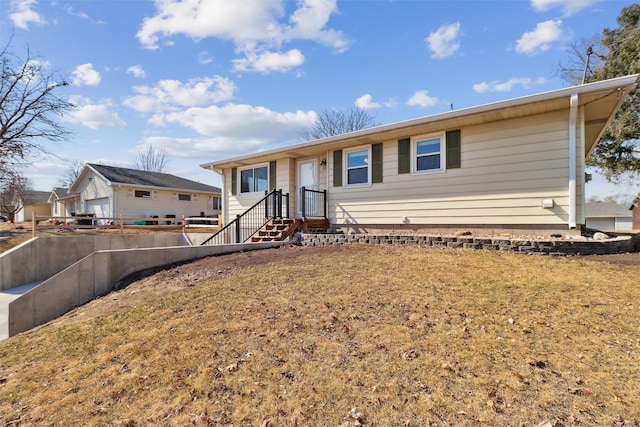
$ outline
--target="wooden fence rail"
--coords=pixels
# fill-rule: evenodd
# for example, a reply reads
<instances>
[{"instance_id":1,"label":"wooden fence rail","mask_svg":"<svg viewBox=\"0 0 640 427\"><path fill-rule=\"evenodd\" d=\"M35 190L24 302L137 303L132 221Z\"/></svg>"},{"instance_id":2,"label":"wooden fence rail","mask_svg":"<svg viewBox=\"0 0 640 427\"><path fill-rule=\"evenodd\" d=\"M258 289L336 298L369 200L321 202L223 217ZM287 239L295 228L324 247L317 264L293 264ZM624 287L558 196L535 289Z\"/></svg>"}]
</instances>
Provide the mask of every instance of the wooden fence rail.
<instances>
[{"instance_id":1,"label":"wooden fence rail","mask_svg":"<svg viewBox=\"0 0 640 427\"><path fill-rule=\"evenodd\" d=\"M79 229L119 229L122 234L125 228L130 229L139 228L142 226L152 226L159 229L176 230L177 226L181 226L182 232L185 232L187 228L202 228L209 232L214 232L222 227L222 220L221 215L214 217L169 217L165 218L155 217L125 217L121 216L117 218L107 217L73 216L64 217L62 216L37 216L34 211L32 215L32 236L35 237L38 230L43 230L56 229L60 231L73 231Z\"/></svg>"}]
</instances>

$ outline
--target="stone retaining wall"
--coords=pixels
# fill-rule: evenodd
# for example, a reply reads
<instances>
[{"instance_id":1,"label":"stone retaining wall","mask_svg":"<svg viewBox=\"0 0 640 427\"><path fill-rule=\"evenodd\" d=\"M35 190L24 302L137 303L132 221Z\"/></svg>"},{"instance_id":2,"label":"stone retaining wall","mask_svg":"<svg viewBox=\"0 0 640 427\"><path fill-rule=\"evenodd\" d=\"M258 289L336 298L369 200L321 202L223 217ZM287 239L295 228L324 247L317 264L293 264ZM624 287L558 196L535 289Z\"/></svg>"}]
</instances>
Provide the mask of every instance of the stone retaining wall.
<instances>
[{"instance_id":1,"label":"stone retaining wall","mask_svg":"<svg viewBox=\"0 0 640 427\"><path fill-rule=\"evenodd\" d=\"M538 239L491 237L407 235L340 234L319 234L301 233L298 237L298 241L301 245L310 246L320 246L354 244L382 244L411 245L488 250L550 255L571 255L610 254L630 252L634 251L635 242L630 235L603 240L598 240L583 238L585 240L566 239L550 239L544 240Z\"/></svg>"}]
</instances>

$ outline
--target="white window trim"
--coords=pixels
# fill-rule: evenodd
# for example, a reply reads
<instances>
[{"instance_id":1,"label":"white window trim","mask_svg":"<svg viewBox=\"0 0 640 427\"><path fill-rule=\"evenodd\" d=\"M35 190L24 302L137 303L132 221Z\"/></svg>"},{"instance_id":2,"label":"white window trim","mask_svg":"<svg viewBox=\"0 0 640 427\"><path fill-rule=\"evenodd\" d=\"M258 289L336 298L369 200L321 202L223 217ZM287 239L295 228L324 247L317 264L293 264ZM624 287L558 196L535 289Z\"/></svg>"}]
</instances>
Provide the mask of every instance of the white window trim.
<instances>
[{"instance_id":1,"label":"white window trim","mask_svg":"<svg viewBox=\"0 0 640 427\"><path fill-rule=\"evenodd\" d=\"M238 197L247 196L264 195L264 191L242 192L242 171L259 168L266 167L267 171L267 190L268 192L269 182L268 184L270 174L269 163L260 163L262 164L257 164L240 168L237 169L237 187L236 191Z\"/></svg>"},{"instance_id":2,"label":"white window trim","mask_svg":"<svg viewBox=\"0 0 640 427\"><path fill-rule=\"evenodd\" d=\"M443 132L429 134L419 135L411 138L411 175L418 175L440 173L446 172L446 133ZM417 170L417 143L426 140L431 140L434 139L440 139L440 168L436 169L422 170Z\"/></svg>"},{"instance_id":3,"label":"white window trim","mask_svg":"<svg viewBox=\"0 0 640 427\"><path fill-rule=\"evenodd\" d=\"M361 146L343 150L343 187L347 188L362 187L367 187L372 185L371 180L372 182L371 174L372 176L371 157L371 145L364 147ZM365 183L351 184L348 183L348 154L353 152L366 151L368 152L367 156L368 160L368 165L367 169L368 173L367 182Z\"/></svg>"}]
</instances>

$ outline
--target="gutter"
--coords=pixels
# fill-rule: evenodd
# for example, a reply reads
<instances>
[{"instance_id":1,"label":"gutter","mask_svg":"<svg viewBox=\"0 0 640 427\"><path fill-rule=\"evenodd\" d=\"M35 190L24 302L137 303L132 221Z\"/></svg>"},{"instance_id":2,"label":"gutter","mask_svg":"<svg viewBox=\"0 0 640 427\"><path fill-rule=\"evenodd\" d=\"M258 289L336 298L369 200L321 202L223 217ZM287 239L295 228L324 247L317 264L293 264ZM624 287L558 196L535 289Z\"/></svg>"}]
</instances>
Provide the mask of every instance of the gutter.
<instances>
[{"instance_id":1,"label":"gutter","mask_svg":"<svg viewBox=\"0 0 640 427\"><path fill-rule=\"evenodd\" d=\"M576 202L577 198L576 191L576 159L577 145L576 128L578 104L578 93L573 93L570 98L569 127L569 179L568 183L569 197L569 219L568 223L569 229L576 229L576 215L577 209Z\"/></svg>"}]
</instances>

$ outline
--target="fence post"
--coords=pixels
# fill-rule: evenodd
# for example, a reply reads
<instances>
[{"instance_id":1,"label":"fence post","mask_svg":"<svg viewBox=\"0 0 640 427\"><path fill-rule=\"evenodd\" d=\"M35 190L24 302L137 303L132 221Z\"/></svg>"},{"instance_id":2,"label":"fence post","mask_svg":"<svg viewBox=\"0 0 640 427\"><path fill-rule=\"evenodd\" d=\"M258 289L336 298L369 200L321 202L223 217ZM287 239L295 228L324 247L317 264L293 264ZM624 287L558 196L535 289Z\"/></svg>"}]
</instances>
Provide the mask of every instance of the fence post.
<instances>
[{"instance_id":1,"label":"fence post","mask_svg":"<svg viewBox=\"0 0 640 427\"><path fill-rule=\"evenodd\" d=\"M302 219L306 218L306 190L305 186L302 186L301 188L300 197Z\"/></svg>"},{"instance_id":2,"label":"fence post","mask_svg":"<svg viewBox=\"0 0 640 427\"><path fill-rule=\"evenodd\" d=\"M182 215L182 232L185 233L186 233L186 220L184 215Z\"/></svg>"},{"instance_id":3,"label":"fence post","mask_svg":"<svg viewBox=\"0 0 640 427\"><path fill-rule=\"evenodd\" d=\"M218 229L222 228L222 214L218 214L218 216L217 221L218 219L217 227Z\"/></svg>"},{"instance_id":4,"label":"fence post","mask_svg":"<svg viewBox=\"0 0 640 427\"><path fill-rule=\"evenodd\" d=\"M124 228L123 217L121 213L120 215L120 219L119 217L120 225L119 223L120 227L120 233L123 234L124 232Z\"/></svg>"},{"instance_id":5,"label":"fence post","mask_svg":"<svg viewBox=\"0 0 640 427\"><path fill-rule=\"evenodd\" d=\"M32 211L32 237L36 238L36 227L37 229L36 216L35 211Z\"/></svg>"}]
</instances>

